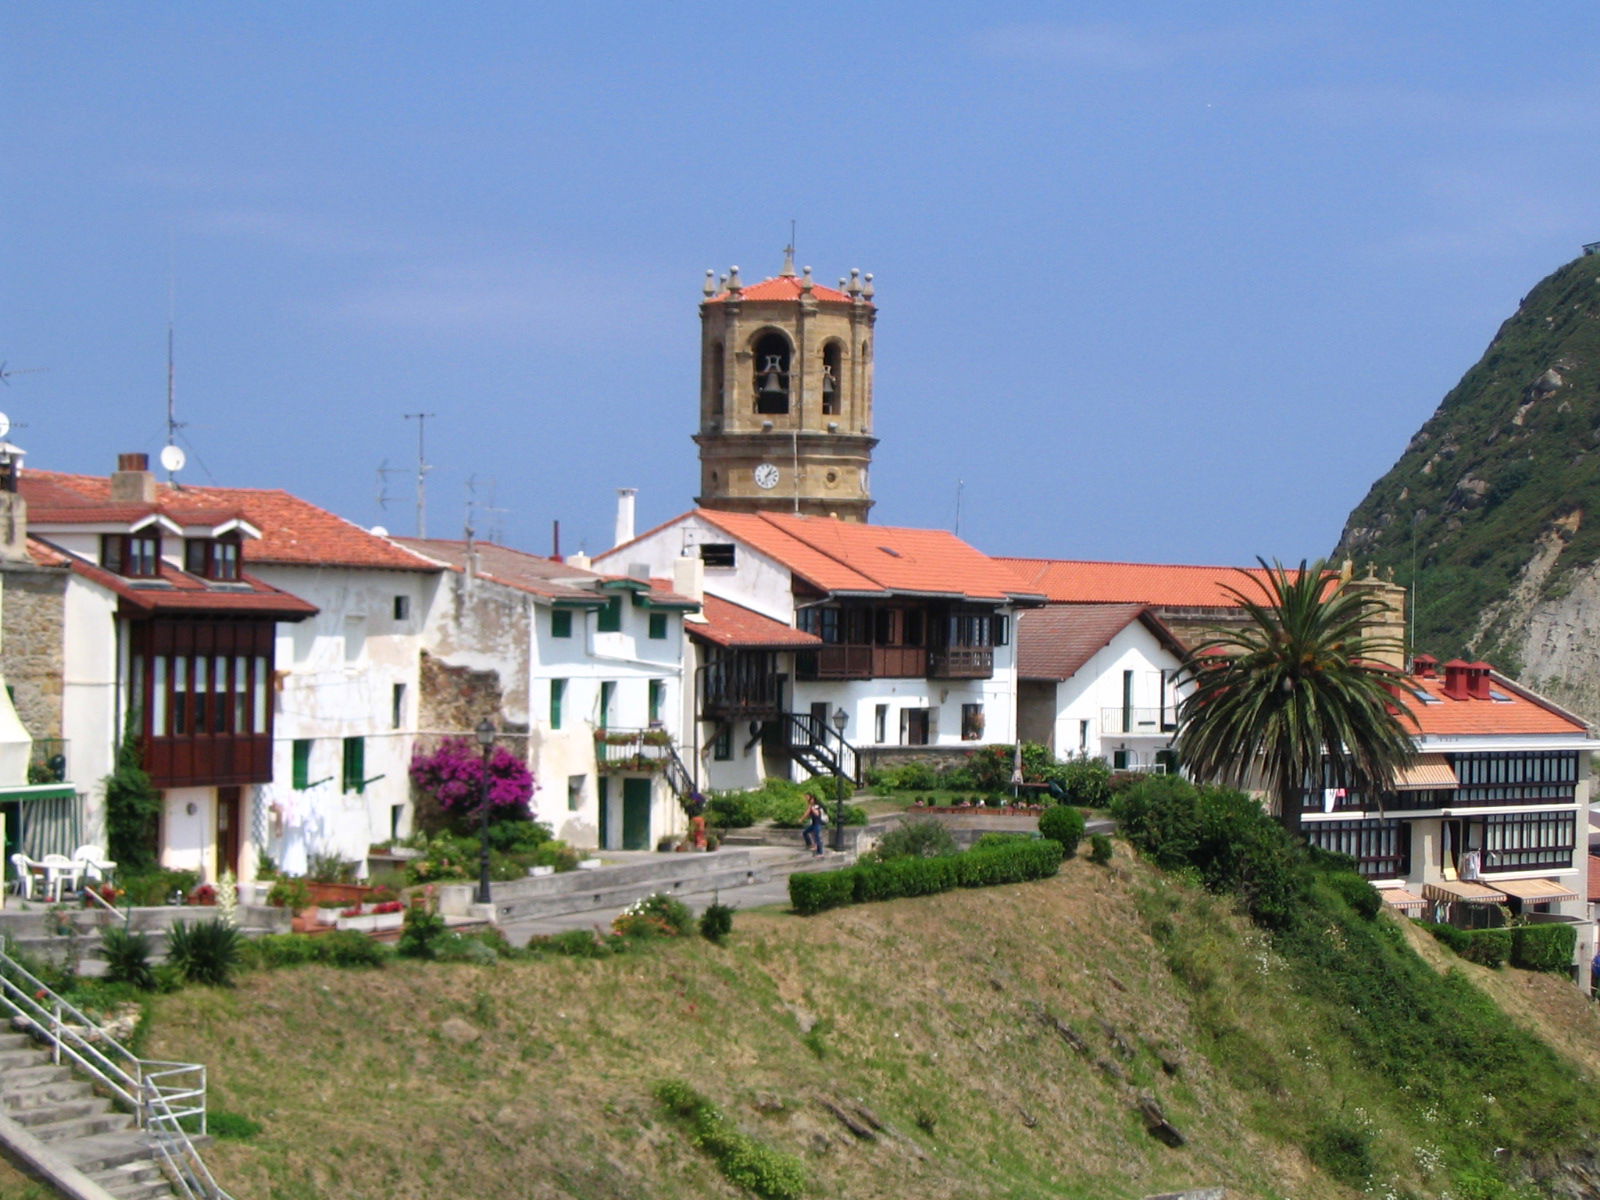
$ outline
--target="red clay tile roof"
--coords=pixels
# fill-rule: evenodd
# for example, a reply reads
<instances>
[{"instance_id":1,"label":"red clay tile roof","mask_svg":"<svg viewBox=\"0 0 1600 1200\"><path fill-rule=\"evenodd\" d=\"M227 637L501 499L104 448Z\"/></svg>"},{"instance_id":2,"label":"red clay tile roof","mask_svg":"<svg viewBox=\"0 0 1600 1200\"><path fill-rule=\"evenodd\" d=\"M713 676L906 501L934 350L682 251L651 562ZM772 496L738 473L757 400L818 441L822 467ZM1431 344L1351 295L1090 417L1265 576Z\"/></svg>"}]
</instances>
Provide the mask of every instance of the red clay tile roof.
<instances>
[{"instance_id":1,"label":"red clay tile roof","mask_svg":"<svg viewBox=\"0 0 1600 1200\"><path fill-rule=\"evenodd\" d=\"M245 548L245 561L258 564L365 567L417 571L437 571L438 566L309 502L278 489L215 488L158 484L155 508L182 524L220 524L192 518L242 515L263 534ZM109 504L110 481L104 477L30 470L21 475L20 490L41 520L44 513L98 508L108 519L121 520L124 511L142 515L149 507Z\"/></svg>"},{"instance_id":2,"label":"red clay tile roof","mask_svg":"<svg viewBox=\"0 0 1600 1200\"><path fill-rule=\"evenodd\" d=\"M815 635L801 631L742 606L707 593L703 602L704 623L694 622L686 623L685 631L695 638L718 646L778 650L806 648L821 645L821 639Z\"/></svg>"},{"instance_id":3,"label":"red clay tile roof","mask_svg":"<svg viewBox=\"0 0 1600 1200\"><path fill-rule=\"evenodd\" d=\"M1070 605L1051 605L1019 614L1016 624L1019 676L1024 679L1068 680L1128 625L1140 620L1177 657L1183 657L1184 648L1172 633L1142 605L1100 604Z\"/></svg>"},{"instance_id":4,"label":"red clay tile roof","mask_svg":"<svg viewBox=\"0 0 1600 1200\"><path fill-rule=\"evenodd\" d=\"M827 517L733 513L701 509L697 515L783 564L802 579L822 591L946 595L1000 602L1029 595L1033 591L1006 565L992 559L947 531L853 523Z\"/></svg>"},{"instance_id":5,"label":"red clay tile roof","mask_svg":"<svg viewBox=\"0 0 1600 1200\"><path fill-rule=\"evenodd\" d=\"M317 606L242 572L239 581L221 585L189 574L163 562L157 579L137 582L33 537L30 542L69 565L74 572L112 591L119 599L119 608L124 614L147 615L170 612L203 613L233 616L258 616L287 621L300 620L318 613Z\"/></svg>"},{"instance_id":6,"label":"red clay tile roof","mask_svg":"<svg viewBox=\"0 0 1600 1200\"><path fill-rule=\"evenodd\" d=\"M1503 696L1505 700L1454 700L1444 695L1444 678L1407 678L1406 685L1415 692L1422 692L1439 702L1408 701L1407 708L1414 717L1421 735L1491 735L1560 734L1582 736L1588 734L1588 727L1582 720L1496 673L1491 673L1491 690Z\"/></svg>"},{"instance_id":7,"label":"red clay tile roof","mask_svg":"<svg viewBox=\"0 0 1600 1200\"><path fill-rule=\"evenodd\" d=\"M800 278L795 276L778 276L741 288L740 299L747 301L797 301L803 294ZM814 282L811 294L818 302L855 303L848 293ZM727 301L732 294L725 290L708 299L707 303L719 303ZM864 299L864 304L870 307L872 302Z\"/></svg>"},{"instance_id":8,"label":"red clay tile roof","mask_svg":"<svg viewBox=\"0 0 1600 1200\"><path fill-rule=\"evenodd\" d=\"M1240 605L1224 588L1231 587L1253 596L1250 578L1264 580L1266 573L1258 568L1103 562L1006 557L996 559L1012 567L1028 586L1045 594L1053 603L1134 603L1169 608L1213 607L1236 608Z\"/></svg>"}]
</instances>

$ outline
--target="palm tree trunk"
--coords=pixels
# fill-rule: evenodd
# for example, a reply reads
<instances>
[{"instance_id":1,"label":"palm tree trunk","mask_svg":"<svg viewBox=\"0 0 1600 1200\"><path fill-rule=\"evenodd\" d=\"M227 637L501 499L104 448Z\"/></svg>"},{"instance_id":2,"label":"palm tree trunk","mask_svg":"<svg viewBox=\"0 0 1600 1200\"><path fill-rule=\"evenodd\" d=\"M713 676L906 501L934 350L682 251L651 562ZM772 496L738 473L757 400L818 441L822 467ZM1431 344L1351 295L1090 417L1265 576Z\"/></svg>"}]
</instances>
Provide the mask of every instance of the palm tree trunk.
<instances>
[{"instance_id":1,"label":"palm tree trunk","mask_svg":"<svg viewBox=\"0 0 1600 1200\"><path fill-rule=\"evenodd\" d=\"M1287 783L1280 788L1279 797L1279 819L1286 833L1296 841L1302 840L1302 789Z\"/></svg>"}]
</instances>

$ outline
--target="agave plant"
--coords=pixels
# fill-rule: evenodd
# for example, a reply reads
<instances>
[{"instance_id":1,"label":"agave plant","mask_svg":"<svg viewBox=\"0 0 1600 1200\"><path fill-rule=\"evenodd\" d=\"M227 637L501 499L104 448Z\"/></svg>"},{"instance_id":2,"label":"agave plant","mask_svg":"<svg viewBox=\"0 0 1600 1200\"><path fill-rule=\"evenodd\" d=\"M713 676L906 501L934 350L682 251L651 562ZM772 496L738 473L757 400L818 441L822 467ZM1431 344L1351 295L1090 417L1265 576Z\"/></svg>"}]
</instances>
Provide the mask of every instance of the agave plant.
<instances>
[{"instance_id":1,"label":"agave plant","mask_svg":"<svg viewBox=\"0 0 1600 1200\"><path fill-rule=\"evenodd\" d=\"M175 922L169 931L167 961L179 969L187 981L215 986L227 986L241 961L242 939L238 930L218 918L190 924L182 921Z\"/></svg>"},{"instance_id":2,"label":"agave plant","mask_svg":"<svg viewBox=\"0 0 1600 1200\"><path fill-rule=\"evenodd\" d=\"M153 990L156 985L155 973L150 962L152 947L149 937L143 933L131 931L124 926L110 926L102 932L102 956L105 962L105 978L111 981L129 983L143 990Z\"/></svg>"}]
</instances>

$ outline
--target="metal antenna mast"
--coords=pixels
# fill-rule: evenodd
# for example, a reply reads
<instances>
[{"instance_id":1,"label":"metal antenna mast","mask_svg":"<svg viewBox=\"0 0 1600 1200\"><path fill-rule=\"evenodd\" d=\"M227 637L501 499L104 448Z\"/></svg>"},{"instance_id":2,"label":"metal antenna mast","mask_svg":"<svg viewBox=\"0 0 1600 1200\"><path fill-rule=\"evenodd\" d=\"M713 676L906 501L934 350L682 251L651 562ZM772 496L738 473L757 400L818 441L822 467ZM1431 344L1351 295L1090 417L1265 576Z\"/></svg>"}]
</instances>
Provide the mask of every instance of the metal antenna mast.
<instances>
[{"instance_id":1,"label":"metal antenna mast","mask_svg":"<svg viewBox=\"0 0 1600 1200\"><path fill-rule=\"evenodd\" d=\"M436 413L419 412L403 414L406 420L416 419L419 423L418 454L416 480L416 537L421 538L426 537L425 526L426 502L425 491L425 474L432 469L425 459L425 428L426 420L436 416Z\"/></svg>"}]
</instances>

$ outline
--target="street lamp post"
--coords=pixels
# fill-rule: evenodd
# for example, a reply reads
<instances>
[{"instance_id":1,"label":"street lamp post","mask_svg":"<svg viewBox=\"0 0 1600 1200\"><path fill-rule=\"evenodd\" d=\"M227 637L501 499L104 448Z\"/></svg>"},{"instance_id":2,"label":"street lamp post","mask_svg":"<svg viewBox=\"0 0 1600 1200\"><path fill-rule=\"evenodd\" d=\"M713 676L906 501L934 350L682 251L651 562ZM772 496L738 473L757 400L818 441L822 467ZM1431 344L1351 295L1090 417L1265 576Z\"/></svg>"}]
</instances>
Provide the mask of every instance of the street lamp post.
<instances>
[{"instance_id":1,"label":"street lamp post","mask_svg":"<svg viewBox=\"0 0 1600 1200\"><path fill-rule=\"evenodd\" d=\"M844 816L843 733L848 721L848 715L841 706L832 714L831 722L839 738L839 744L835 749L835 790L836 800L833 851L844 852Z\"/></svg>"},{"instance_id":2,"label":"street lamp post","mask_svg":"<svg viewBox=\"0 0 1600 1200\"><path fill-rule=\"evenodd\" d=\"M482 768L480 784L480 830L481 844L479 885L476 899L478 903L491 904L490 875L489 813L490 808L489 779L490 758L496 735L496 729L491 721L484 717L476 726L475 735L482 752Z\"/></svg>"}]
</instances>

